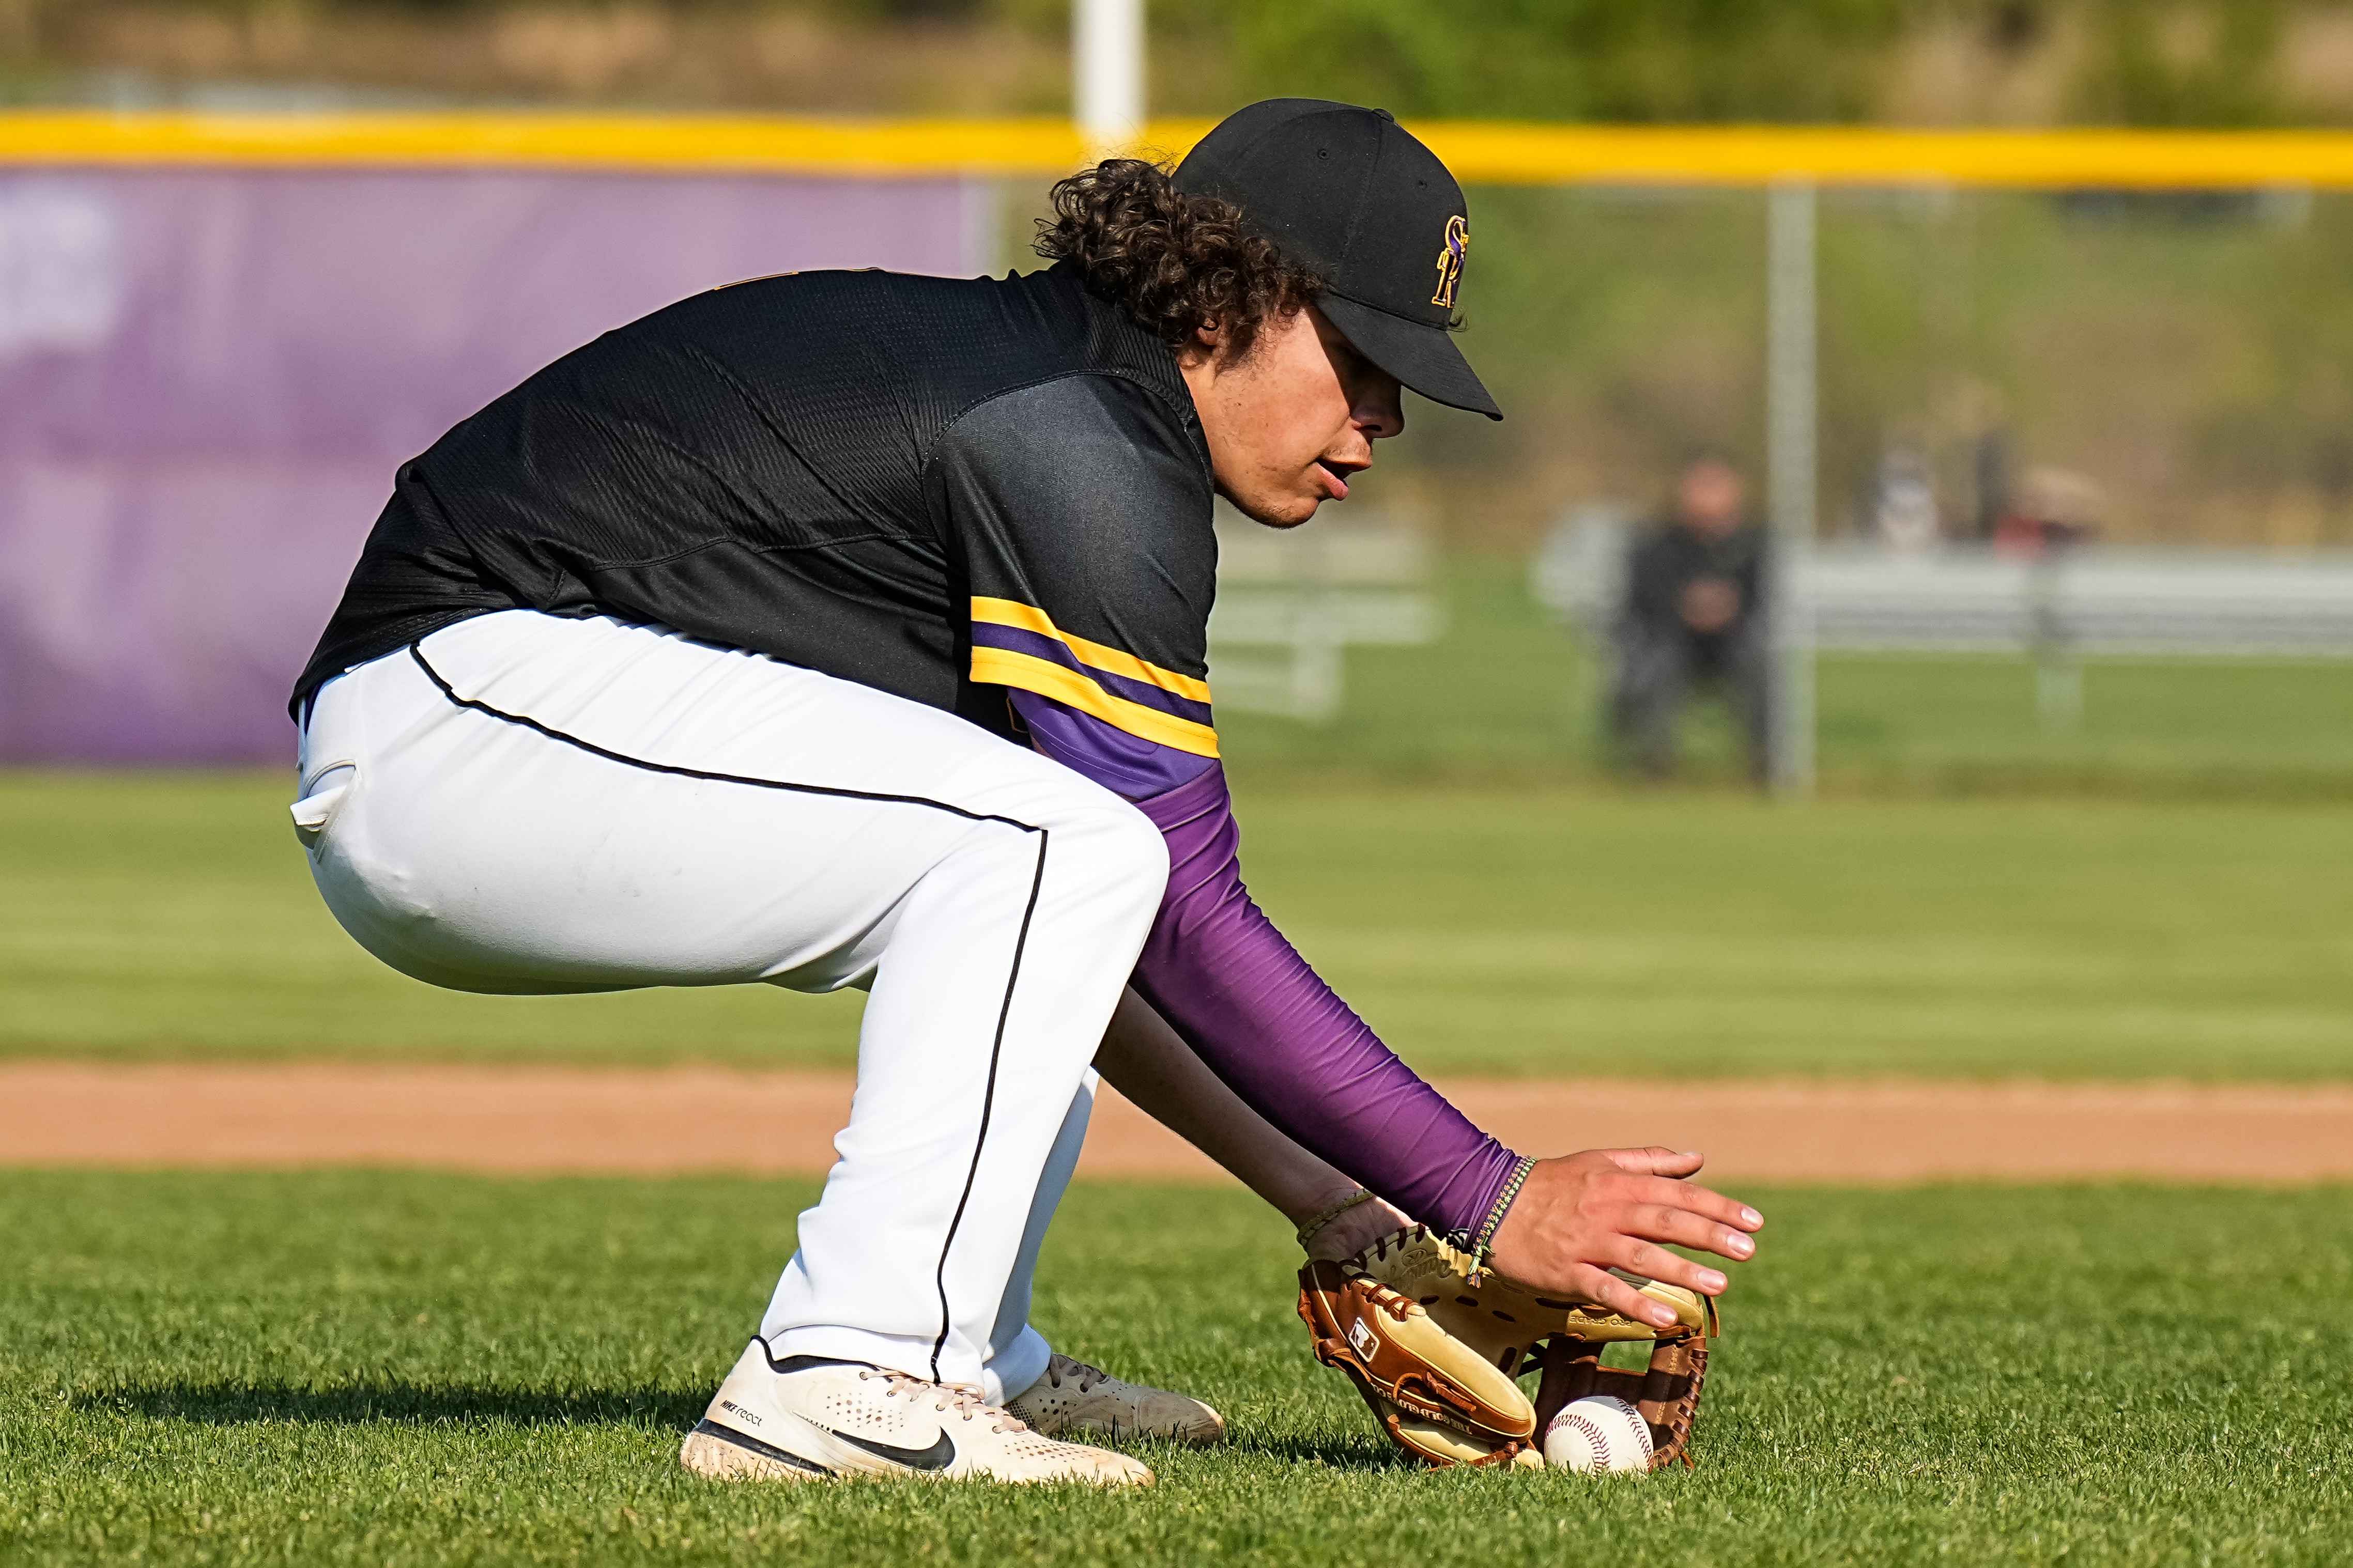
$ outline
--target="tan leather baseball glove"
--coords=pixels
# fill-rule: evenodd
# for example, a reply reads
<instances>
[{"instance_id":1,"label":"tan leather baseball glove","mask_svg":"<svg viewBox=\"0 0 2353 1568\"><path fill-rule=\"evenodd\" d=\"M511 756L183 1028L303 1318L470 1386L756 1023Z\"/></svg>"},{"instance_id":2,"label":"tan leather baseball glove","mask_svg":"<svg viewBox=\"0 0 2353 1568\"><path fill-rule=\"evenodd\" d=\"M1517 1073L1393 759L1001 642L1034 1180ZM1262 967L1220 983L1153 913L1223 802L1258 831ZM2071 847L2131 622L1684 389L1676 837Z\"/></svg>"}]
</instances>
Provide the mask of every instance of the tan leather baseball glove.
<instances>
[{"instance_id":1,"label":"tan leather baseball glove","mask_svg":"<svg viewBox=\"0 0 2353 1568\"><path fill-rule=\"evenodd\" d=\"M1473 1283L1471 1255L1423 1226L1386 1237L1350 1259L1310 1261L1301 1271L1300 1313L1310 1328L1316 1359L1348 1374L1385 1433L1409 1453L1434 1468L1461 1464L1542 1468L1539 1435L1552 1415L1572 1400L1598 1394L1620 1397L1637 1407L1651 1429L1654 1469L1681 1459L1685 1463L1707 1362L1707 1341L1720 1332L1714 1301L1683 1289L1621 1274L1646 1295L1674 1308L1680 1320L1673 1329L1655 1329L1594 1305L1551 1298L1489 1271ZM1647 1371L1636 1372L1601 1366L1602 1348L1613 1342L1649 1342L1651 1346ZM1520 1379L1533 1373L1538 1380L1532 1398Z\"/></svg>"}]
</instances>

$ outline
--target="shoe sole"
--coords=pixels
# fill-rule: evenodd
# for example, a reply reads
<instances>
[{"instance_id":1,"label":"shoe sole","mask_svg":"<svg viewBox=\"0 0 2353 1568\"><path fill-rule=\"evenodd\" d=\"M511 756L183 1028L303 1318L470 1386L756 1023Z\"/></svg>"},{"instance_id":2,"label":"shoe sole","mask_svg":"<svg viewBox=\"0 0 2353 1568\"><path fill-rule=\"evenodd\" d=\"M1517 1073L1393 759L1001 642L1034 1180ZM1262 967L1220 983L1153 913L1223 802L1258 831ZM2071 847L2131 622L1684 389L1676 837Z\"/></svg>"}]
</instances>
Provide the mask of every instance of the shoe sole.
<instances>
[{"instance_id":1,"label":"shoe sole","mask_svg":"<svg viewBox=\"0 0 2353 1568\"><path fill-rule=\"evenodd\" d=\"M1223 1443L1227 1433L1221 1417L1213 1415L1210 1421L1153 1428L1128 1426L1116 1422L1084 1420L1056 1427L1044 1426L1035 1422L1027 1423L1042 1436L1067 1442L1091 1436L1114 1442L1136 1438L1174 1441L1202 1448Z\"/></svg>"},{"instance_id":2,"label":"shoe sole","mask_svg":"<svg viewBox=\"0 0 2353 1568\"><path fill-rule=\"evenodd\" d=\"M1148 1428L1127 1426L1117 1424L1081 1423L1066 1430L1114 1440L1139 1438L1176 1442L1204 1447L1217 1445L1225 1440L1225 1429L1221 1420L1214 1424L1198 1422L1177 1426ZM1066 1442L1074 1438L1062 1437Z\"/></svg>"},{"instance_id":3,"label":"shoe sole","mask_svg":"<svg viewBox=\"0 0 2353 1568\"><path fill-rule=\"evenodd\" d=\"M1225 1441L1224 1428L1199 1426L1155 1428L1138 1428L1112 1424L1079 1423L1050 1435L1061 1441L1077 1442L1095 1437L1110 1442L1142 1439L1176 1442L1197 1447L1208 1447Z\"/></svg>"},{"instance_id":4,"label":"shoe sole","mask_svg":"<svg viewBox=\"0 0 2353 1568\"><path fill-rule=\"evenodd\" d=\"M1168 1429L1167 1436L1175 1440L1197 1447L1208 1447L1216 1445L1225 1440L1226 1429L1222 1416L1213 1410L1209 1410L1205 1418L1179 1425Z\"/></svg>"},{"instance_id":5,"label":"shoe sole","mask_svg":"<svg viewBox=\"0 0 2353 1568\"><path fill-rule=\"evenodd\" d=\"M714 1480L782 1480L805 1482L835 1479L842 1474L817 1462L705 1420L685 1436L680 1454L681 1464L689 1471ZM1060 1476L1002 1477L981 1471L975 1477L1012 1485L1038 1484L1059 1480L1074 1480L1103 1487L1154 1484L1156 1478L1147 1468L1139 1475L1070 1472ZM920 1477L925 1473L902 1469L900 1476Z\"/></svg>"},{"instance_id":6,"label":"shoe sole","mask_svg":"<svg viewBox=\"0 0 2353 1568\"><path fill-rule=\"evenodd\" d=\"M822 1480L834 1479L837 1473L820 1464L705 1420L690 1432L682 1444L680 1456L682 1467L696 1474L719 1480Z\"/></svg>"}]
</instances>

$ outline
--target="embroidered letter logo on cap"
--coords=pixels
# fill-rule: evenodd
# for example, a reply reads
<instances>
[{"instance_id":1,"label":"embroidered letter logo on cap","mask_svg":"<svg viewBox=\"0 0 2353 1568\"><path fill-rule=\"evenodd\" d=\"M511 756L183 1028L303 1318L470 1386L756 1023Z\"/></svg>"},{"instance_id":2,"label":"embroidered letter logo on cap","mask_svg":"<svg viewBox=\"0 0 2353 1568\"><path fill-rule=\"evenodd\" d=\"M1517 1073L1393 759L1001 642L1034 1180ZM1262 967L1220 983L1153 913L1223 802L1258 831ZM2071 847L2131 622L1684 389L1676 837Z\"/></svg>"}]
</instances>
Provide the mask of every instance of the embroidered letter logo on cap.
<instances>
[{"instance_id":1,"label":"embroidered letter logo on cap","mask_svg":"<svg viewBox=\"0 0 2353 1568\"><path fill-rule=\"evenodd\" d=\"M1448 218L1443 247L1435 263L1440 280L1430 303L1451 310L1454 307L1467 247L1468 237L1467 220L1458 214Z\"/></svg>"},{"instance_id":2,"label":"embroidered letter logo on cap","mask_svg":"<svg viewBox=\"0 0 2353 1568\"><path fill-rule=\"evenodd\" d=\"M1454 341L1455 314L1469 238L1468 202L1445 164L1385 111L1318 100L1264 100L1234 112L1196 144L1173 176L1178 191L1220 198L1239 208L1242 226L1321 280L1314 305L1360 354L1407 387L1440 404L1501 418L1501 412ZM1433 294L1430 242L1441 238Z\"/></svg>"}]
</instances>

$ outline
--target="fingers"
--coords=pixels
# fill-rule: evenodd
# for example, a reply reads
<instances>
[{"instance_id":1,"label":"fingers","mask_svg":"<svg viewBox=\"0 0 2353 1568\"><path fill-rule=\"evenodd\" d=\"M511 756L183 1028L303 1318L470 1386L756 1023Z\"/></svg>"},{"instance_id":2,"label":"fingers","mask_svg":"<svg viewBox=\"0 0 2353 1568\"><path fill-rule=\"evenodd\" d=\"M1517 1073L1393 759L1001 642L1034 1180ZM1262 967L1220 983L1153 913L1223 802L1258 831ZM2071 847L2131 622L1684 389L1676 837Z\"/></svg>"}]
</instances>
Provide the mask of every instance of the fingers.
<instances>
[{"instance_id":1,"label":"fingers","mask_svg":"<svg viewBox=\"0 0 2353 1568\"><path fill-rule=\"evenodd\" d=\"M1711 1296L1723 1295L1729 1283L1724 1273L1644 1241L1629 1237L1620 1239L1609 1261L1635 1274ZM1641 1321L1658 1321L1645 1310Z\"/></svg>"},{"instance_id":2,"label":"fingers","mask_svg":"<svg viewBox=\"0 0 2353 1568\"><path fill-rule=\"evenodd\" d=\"M1621 1148L1596 1152L1621 1169L1632 1173L1683 1178L1695 1173L1704 1165L1704 1156L1696 1152L1677 1152L1659 1145L1642 1148Z\"/></svg>"},{"instance_id":3,"label":"fingers","mask_svg":"<svg viewBox=\"0 0 2353 1568\"><path fill-rule=\"evenodd\" d=\"M1671 1204L1635 1205L1619 1228L1627 1236L1649 1241L1666 1242L1708 1251L1738 1261L1745 1261L1755 1255L1756 1245L1744 1231L1723 1225L1703 1215Z\"/></svg>"},{"instance_id":4,"label":"fingers","mask_svg":"<svg viewBox=\"0 0 2353 1568\"><path fill-rule=\"evenodd\" d=\"M1705 1187L1665 1178L1652 1178L1641 1182L1628 1194L1637 1202L1690 1211L1727 1227L1746 1232L1761 1228L1764 1219L1756 1210Z\"/></svg>"},{"instance_id":5,"label":"fingers","mask_svg":"<svg viewBox=\"0 0 2353 1568\"><path fill-rule=\"evenodd\" d=\"M1757 1210L1704 1187L1695 1186L1683 1180L1702 1168L1704 1157L1697 1152L1676 1152L1659 1145L1643 1148L1623 1148L1594 1152L1624 1172L1660 1178L1643 1196L1649 1202L1674 1202L1743 1232L1761 1229L1764 1218ZM1672 1182L1678 1195L1671 1199L1661 1190Z\"/></svg>"},{"instance_id":6,"label":"fingers","mask_svg":"<svg viewBox=\"0 0 2353 1568\"><path fill-rule=\"evenodd\" d=\"M1588 1267L1582 1268L1572 1285L1576 1293L1630 1320L1662 1328L1673 1327L1680 1319L1672 1308L1642 1295L1639 1289L1601 1268Z\"/></svg>"}]
</instances>

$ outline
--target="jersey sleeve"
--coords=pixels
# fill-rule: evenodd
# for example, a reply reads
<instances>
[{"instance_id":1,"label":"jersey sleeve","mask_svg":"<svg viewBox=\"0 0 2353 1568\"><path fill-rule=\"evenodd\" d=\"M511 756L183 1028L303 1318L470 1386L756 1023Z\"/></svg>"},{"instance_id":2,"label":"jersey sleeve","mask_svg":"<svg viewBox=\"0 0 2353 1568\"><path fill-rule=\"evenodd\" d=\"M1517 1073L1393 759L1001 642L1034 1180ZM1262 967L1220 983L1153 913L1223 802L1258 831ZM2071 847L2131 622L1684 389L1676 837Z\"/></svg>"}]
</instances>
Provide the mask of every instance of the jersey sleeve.
<instances>
[{"instance_id":1,"label":"jersey sleeve","mask_svg":"<svg viewBox=\"0 0 2353 1568\"><path fill-rule=\"evenodd\" d=\"M927 498L969 585L969 679L1038 695L1142 742L1208 759L1219 755L1207 676L1206 626L1214 593L1216 555L1207 458L1176 412L1152 392L1116 376L1082 374L1003 394L968 411L944 433L926 467Z\"/></svg>"}]
</instances>

